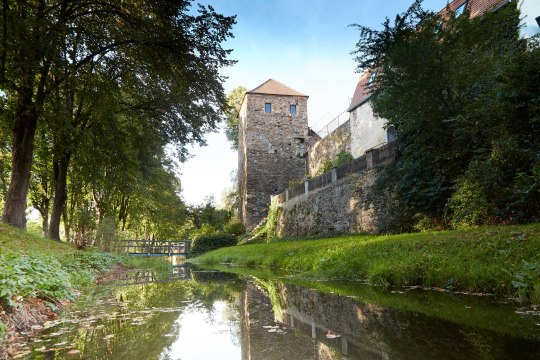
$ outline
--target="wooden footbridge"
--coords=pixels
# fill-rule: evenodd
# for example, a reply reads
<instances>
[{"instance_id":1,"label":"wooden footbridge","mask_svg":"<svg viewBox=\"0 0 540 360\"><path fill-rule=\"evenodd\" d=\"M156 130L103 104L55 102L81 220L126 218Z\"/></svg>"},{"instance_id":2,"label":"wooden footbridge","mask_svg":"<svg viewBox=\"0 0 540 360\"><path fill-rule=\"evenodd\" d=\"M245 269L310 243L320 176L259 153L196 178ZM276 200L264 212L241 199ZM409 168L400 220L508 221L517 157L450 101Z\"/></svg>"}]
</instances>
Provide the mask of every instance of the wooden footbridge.
<instances>
[{"instance_id":1,"label":"wooden footbridge","mask_svg":"<svg viewBox=\"0 0 540 360\"><path fill-rule=\"evenodd\" d=\"M124 252L131 256L182 256L186 257L189 255L191 244L191 240L122 240L117 246L118 252Z\"/></svg>"}]
</instances>

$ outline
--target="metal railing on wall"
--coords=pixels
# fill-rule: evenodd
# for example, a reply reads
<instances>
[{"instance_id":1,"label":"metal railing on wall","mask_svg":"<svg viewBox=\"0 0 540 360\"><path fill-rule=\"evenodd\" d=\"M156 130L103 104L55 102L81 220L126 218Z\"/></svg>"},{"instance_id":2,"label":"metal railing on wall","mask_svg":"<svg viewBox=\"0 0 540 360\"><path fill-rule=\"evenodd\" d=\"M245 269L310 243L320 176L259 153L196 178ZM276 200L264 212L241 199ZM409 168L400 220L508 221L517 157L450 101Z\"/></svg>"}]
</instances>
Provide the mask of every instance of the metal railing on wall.
<instances>
[{"instance_id":1,"label":"metal railing on wall","mask_svg":"<svg viewBox=\"0 0 540 360\"><path fill-rule=\"evenodd\" d=\"M273 201L278 203L283 203L299 196L306 195L315 190L323 188L335 182L352 174L371 169L376 166L387 163L395 158L399 145L397 141L394 141L381 146L369 149L362 156L340 166L333 168L328 172L308 180L289 189L273 197Z\"/></svg>"},{"instance_id":2,"label":"metal railing on wall","mask_svg":"<svg viewBox=\"0 0 540 360\"><path fill-rule=\"evenodd\" d=\"M321 138L323 138L327 136L334 131L340 126L349 120L350 113L348 111L344 111L332 120L326 125L316 132Z\"/></svg>"}]
</instances>

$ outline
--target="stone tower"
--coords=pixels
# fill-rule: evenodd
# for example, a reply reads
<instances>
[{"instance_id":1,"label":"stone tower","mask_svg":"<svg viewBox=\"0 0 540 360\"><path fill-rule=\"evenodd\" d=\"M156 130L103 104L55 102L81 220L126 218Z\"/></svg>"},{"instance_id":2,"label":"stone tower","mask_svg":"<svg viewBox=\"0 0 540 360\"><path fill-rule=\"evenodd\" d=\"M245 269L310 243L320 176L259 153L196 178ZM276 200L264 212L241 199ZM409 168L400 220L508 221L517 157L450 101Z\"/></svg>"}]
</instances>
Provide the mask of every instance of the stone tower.
<instances>
[{"instance_id":1,"label":"stone tower","mask_svg":"<svg viewBox=\"0 0 540 360\"><path fill-rule=\"evenodd\" d=\"M303 179L305 172L305 161L302 149L305 145L308 128L307 103L308 97L273 79L269 80L245 94L239 114L239 164L238 168L239 190L239 218L249 231L256 226L267 214L271 196L286 190L290 181L297 181Z\"/></svg>"}]
</instances>

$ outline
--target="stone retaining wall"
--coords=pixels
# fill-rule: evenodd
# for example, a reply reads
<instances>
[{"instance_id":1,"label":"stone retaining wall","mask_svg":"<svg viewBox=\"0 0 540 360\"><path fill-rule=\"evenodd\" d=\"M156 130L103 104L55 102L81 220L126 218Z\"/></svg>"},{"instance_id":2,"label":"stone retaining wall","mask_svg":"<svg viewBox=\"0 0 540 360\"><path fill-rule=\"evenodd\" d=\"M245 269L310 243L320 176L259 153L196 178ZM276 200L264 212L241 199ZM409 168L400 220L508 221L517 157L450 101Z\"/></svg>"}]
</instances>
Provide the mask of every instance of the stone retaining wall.
<instances>
[{"instance_id":1,"label":"stone retaining wall","mask_svg":"<svg viewBox=\"0 0 540 360\"><path fill-rule=\"evenodd\" d=\"M324 165L325 161L332 161L340 151L344 151L351 152L351 133L349 120L340 126L330 134L317 142L308 149L308 167L310 176L317 176Z\"/></svg>"},{"instance_id":2,"label":"stone retaining wall","mask_svg":"<svg viewBox=\"0 0 540 360\"><path fill-rule=\"evenodd\" d=\"M294 198L278 205L282 209L278 210L277 236L281 238L288 237L296 237L322 235L364 233L379 233L386 232L390 225L390 220L387 211L380 210L376 213L372 207L365 209L366 197L369 190L373 185L378 171L374 169L350 175L325 187Z\"/></svg>"}]
</instances>

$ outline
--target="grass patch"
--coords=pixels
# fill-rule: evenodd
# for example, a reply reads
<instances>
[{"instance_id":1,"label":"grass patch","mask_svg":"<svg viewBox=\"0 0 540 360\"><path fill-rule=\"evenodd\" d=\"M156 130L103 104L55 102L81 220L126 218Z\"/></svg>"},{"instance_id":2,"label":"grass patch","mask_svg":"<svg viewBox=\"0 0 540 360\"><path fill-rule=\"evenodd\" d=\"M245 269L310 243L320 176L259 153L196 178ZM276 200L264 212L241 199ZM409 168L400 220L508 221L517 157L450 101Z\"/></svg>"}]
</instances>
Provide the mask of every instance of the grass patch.
<instances>
[{"instance_id":1,"label":"grass patch","mask_svg":"<svg viewBox=\"0 0 540 360\"><path fill-rule=\"evenodd\" d=\"M147 268L160 273L167 273L170 268L169 263L161 259L133 258L126 255L106 253L93 249L82 251L76 249L68 244L45 239L34 233L19 230L4 224L0 224L0 307L9 308L19 306L24 299L31 298L39 298L52 303L59 300L73 298L78 291L93 284L96 276L112 269L116 264L121 263L129 267L138 268Z\"/></svg>"},{"instance_id":2,"label":"grass patch","mask_svg":"<svg viewBox=\"0 0 540 360\"><path fill-rule=\"evenodd\" d=\"M540 224L482 227L464 230L392 235L362 235L312 240L294 240L238 246L220 249L189 260L199 264L231 263L243 266L264 266L299 273L306 277L347 280L362 279L373 285L438 287L464 291L493 293L508 296L518 296L522 299L540 303L540 280L538 272L540 268Z\"/></svg>"}]
</instances>

